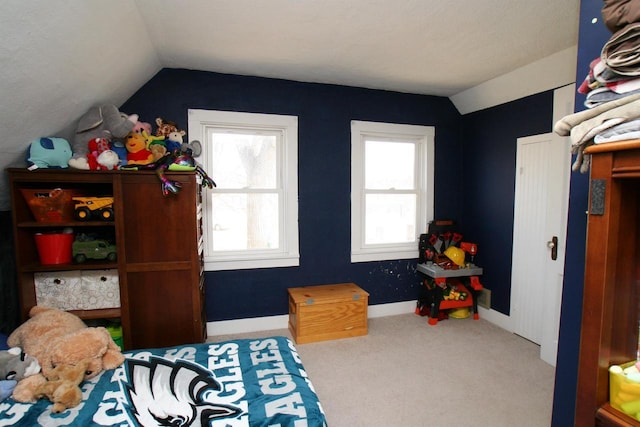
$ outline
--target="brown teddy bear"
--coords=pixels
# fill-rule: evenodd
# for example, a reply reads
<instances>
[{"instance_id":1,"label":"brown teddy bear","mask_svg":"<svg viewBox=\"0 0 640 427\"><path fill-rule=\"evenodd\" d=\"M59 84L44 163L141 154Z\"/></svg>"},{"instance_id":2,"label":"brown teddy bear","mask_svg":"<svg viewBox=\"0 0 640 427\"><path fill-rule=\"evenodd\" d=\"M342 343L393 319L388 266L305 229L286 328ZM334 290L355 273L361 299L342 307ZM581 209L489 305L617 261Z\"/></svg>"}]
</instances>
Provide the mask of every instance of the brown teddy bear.
<instances>
[{"instance_id":1,"label":"brown teddy bear","mask_svg":"<svg viewBox=\"0 0 640 427\"><path fill-rule=\"evenodd\" d=\"M84 381L94 377L104 370L113 369L121 365L125 358L105 327L89 327L78 317L65 311L49 307L35 306L30 311L30 318L11 333L7 340L8 344L13 347L22 347L24 352L36 358L40 364L42 372L24 379L18 383L12 395L15 400L22 402L32 402L36 400L36 389L51 377L53 369L60 366L75 366L86 360L88 365L84 371Z\"/></svg>"},{"instance_id":2,"label":"brown teddy bear","mask_svg":"<svg viewBox=\"0 0 640 427\"><path fill-rule=\"evenodd\" d=\"M52 369L47 377L47 381L41 384L35 389L35 398L47 397L53 404L52 413L59 413L69 408L77 406L82 400L82 393L79 386L84 379L85 372L89 365L89 360L84 360L74 366L72 365L59 365Z\"/></svg>"}]
</instances>

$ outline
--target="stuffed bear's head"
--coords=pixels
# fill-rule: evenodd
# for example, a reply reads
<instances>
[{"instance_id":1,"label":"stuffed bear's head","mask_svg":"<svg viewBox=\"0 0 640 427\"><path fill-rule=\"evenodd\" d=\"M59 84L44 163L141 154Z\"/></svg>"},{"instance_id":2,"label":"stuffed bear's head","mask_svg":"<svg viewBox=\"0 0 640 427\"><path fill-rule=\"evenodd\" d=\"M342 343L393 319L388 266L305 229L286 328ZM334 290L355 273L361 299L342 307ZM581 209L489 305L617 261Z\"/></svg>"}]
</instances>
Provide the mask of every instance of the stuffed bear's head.
<instances>
[{"instance_id":1,"label":"stuffed bear's head","mask_svg":"<svg viewBox=\"0 0 640 427\"><path fill-rule=\"evenodd\" d=\"M84 380L91 379L104 370L116 368L123 363L124 359L119 347L115 344L106 328L102 327L92 327L79 330L67 335L52 340L42 363L42 372L44 376L48 377L54 369L60 369L60 365L77 365L84 360L87 360L87 367L84 374Z\"/></svg>"},{"instance_id":2,"label":"stuffed bear's head","mask_svg":"<svg viewBox=\"0 0 640 427\"><path fill-rule=\"evenodd\" d=\"M137 133L133 132L128 134L126 138L125 145L126 148L129 153L136 153L142 150L146 149L146 140L142 133Z\"/></svg>"}]
</instances>

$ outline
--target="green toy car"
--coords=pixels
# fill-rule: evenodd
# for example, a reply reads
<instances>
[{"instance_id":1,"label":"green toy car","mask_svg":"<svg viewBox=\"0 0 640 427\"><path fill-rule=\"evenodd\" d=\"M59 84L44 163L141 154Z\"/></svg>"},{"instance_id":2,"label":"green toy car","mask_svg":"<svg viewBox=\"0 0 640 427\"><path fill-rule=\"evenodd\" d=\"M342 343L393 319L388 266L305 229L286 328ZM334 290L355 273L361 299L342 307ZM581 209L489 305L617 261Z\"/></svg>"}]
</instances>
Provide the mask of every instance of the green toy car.
<instances>
[{"instance_id":1,"label":"green toy car","mask_svg":"<svg viewBox=\"0 0 640 427\"><path fill-rule=\"evenodd\" d=\"M77 240L73 242L72 249L73 259L78 263L83 263L88 259L107 260L114 263L117 259L117 247L106 240L95 239L97 240L87 240L85 241Z\"/></svg>"}]
</instances>

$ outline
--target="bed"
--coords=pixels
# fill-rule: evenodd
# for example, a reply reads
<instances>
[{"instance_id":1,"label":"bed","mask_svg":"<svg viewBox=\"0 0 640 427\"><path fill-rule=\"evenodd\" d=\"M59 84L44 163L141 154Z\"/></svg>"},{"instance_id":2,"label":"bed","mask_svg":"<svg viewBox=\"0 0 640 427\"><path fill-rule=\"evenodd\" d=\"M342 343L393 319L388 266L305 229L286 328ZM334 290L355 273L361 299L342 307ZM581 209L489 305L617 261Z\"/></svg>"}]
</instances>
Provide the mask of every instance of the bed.
<instances>
[{"instance_id":1,"label":"bed","mask_svg":"<svg viewBox=\"0 0 640 427\"><path fill-rule=\"evenodd\" d=\"M123 365L82 383L83 401L77 406L57 415L51 412L51 404L46 398L31 404L19 403L10 398L0 403L0 426L61 426L65 425L92 426L194 426L229 427L241 426L306 427L327 426L321 405L291 340L285 337L270 337L178 346L168 348L128 351Z\"/></svg>"}]
</instances>

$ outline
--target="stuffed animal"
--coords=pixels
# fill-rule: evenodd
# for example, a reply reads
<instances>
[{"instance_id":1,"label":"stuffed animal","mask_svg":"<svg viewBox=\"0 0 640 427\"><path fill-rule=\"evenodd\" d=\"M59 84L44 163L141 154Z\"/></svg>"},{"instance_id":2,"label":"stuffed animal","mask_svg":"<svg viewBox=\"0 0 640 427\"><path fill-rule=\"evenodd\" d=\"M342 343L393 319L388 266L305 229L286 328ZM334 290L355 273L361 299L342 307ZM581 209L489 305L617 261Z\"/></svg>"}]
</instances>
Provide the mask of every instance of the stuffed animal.
<instances>
[{"instance_id":1,"label":"stuffed animal","mask_svg":"<svg viewBox=\"0 0 640 427\"><path fill-rule=\"evenodd\" d=\"M14 390L18 382L25 378L40 373L40 366L36 359L24 353L20 347L14 347L7 350L0 351L0 402L10 396Z\"/></svg>"},{"instance_id":2,"label":"stuffed animal","mask_svg":"<svg viewBox=\"0 0 640 427\"><path fill-rule=\"evenodd\" d=\"M165 174L166 170L177 171L195 171L200 177L202 181L202 185L212 189L216 184L195 160L191 154L191 149L185 148L184 150L180 149L175 150L167 154L157 161L143 165L127 165L121 169L144 170L155 170L161 182L161 188L163 195L167 196L171 193L175 194L179 192L181 186L179 182L168 179Z\"/></svg>"},{"instance_id":3,"label":"stuffed animal","mask_svg":"<svg viewBox=\"0 0 640 427\"><path fill-rule=\"evenodd\" d=\"M192 157L199 157L202 151L202 147L200 141L196 140L194 140L187 143L182 143L180 147L182 151L186 151L190 149Z\"/></svg>"},{"instance_id":4,"label":"stuffed animal","mask_svg":"<svg viewBox=\"0 0 640 427\"><path fill-rule=\"evenodd\" d=\"M131 132L138 120L138 115L134 114L129 116L120 112L115 105L107 104L105 105L93 107L79 119L74 140L72 146L72 157L68 163L70 167L77 168L85 163L80 159L86 159L89 141L95 138L124 138Z\"/></svg>"},{"instance_id":5,"label":"stuffed animal","mask_svg":"<svg viewBox=\"0 0 640 427\"><path fill-rule=\"evenodd\" d=\"M83 360L75 365L60 365L53 368L49 373L47 377L47 381L41 384L35 389L35 398L47 397L53 404L52 413L59 413L69 408L77 406L82 400L82 392L79 386L84 379L85 372L89 366L89 360Z\"/></svg>"},{"instance_id":6,"label":"stuffed animal","mask_svg":"<svg viewBox=\"0 0 640 427\"><path fill-rule=\"evenodd\" d=\"M37 359L42 369L41 373L26 378L18 383L13 393L13 399L22 402L33 402L36 398L36 391L51 375L52 370L59 366L74 366L85 360L89 361L85 371L84 380L91 379L104 370L113 369L121 365L125 359L120 349L104 327L89 327L78 317L65 311L53 308L41 306L35 306L29 311L30 318L10 334L7 340L8 345L21 347L24 351Z\"/></svg>"},{"instance_id":7,"label":"stuffed animal","mask_svg":"<svg viewBox=\"0 0 640 427\"><path fill-rule=\"evenodd\" d=\"M127 152L127 165L144 165L153 162L153 155L151 151L147 149L147 141L143 134L132 132L127 135L125 145Z\"/></svg>"},{"instance_id":8,"label":"stuffed animal","mask_svg":"<svg viewBox=\"0 0 640 427\"><path fill-rule=\"evenodd\" d=\"M12 395L13 392L17 384L17 381L13 380L0 380L0 402L4 401L7 398Z\"/></svg>"},{"instance_id":9,"label":"stuffed animal","mask_svg":"<svg viewBox=\"0 0 640 427\"><path fill-rule=\"evenodd\" d=\"M183 138L187 133L183 130L179 131L174 131L169 133L166 137L166 144L169 151L173 151L183 145Z\"/></svg>"},{"instance_id":10,"label":"stuffed animal","mask_svg":"<svg viewBox=\"0 0 640 427\"><path fill-rule=\"evenodd\" d=\"M167 153L167 149L165 145L164 141L155 141L157 142L153 142L149 145L149 149L152 153L154 162L159 160L160 159Z\"/></svg>"},{"instance_id":11,"label":"stuffed animal","mask_svg":"<svg viewBox=\"0 0 640 427\"><path fill-rule=\"evenodd\" d=\"M175 122L165 120L159 117L155 119L157 127L156 132L156 136L162 136L166 137L172 132L179 131Z\"/></svg>"},{"instance_id":12,"label":"stuffed animal","mask_svg":"<svg viewBox=\"0 0 640 427\"><path fill-rule=\"evenodd\" d=\"M163 136L166 142L165 144L168 152L172 152L176 149L179 149L183 141L183 137L187 134L184 130L179 130L174 122L165 120L161 118L156 118L156 123L157 127L156 132L156 136Z\"/></svg>"},{"instance_id":13,"label":"stuffed animal","mask_svg":"<svg viewBox=\"0 0 640 427\"><path fill-rule=\"evenodd\" d=\"M94 138L88 142L89 153L87 154L87 158L89 170L115 170L119 163L119 159L117 154L111 150L111 142L105 138Z\"/></svg>"},{"instance_id":14,"label":"stuffed animal","mask_svg":"<svg viewBox=\"0 0 640 427\"><path fill-rule=\"evenodd\" d=\"M68 168L68 162L72 156L72 151L69 143L66 139L53 137L44 137L33 140L30 145L27 156L27 162L30 170L38 168Z\"/></svg>"},{"instance_id":15,"label":"stuffed animal","mask_svg":"<svg viewBox=\"0 0 640 427\"><path fill-rule=\"evenodd\" d=\"M34 375L40 372L40 365L36 359L22 351L21 347L12 347L12 348L0 351L0 380L12 380L19 381L29 376Z\"/></svg>"},{"instance_id":16,"label":"stuffed animal","mask_svg":"<svg viewBox=\"0 0 640 427\"><path fill-rule=\"evenodd\" d=\"M119 166L127 165L127 154L128 154L124 140L125 139L112 139L112 145L111 150L115 152L118 157L119 161Z\"/></svg>"},{"instance_id":17,"label":"stuffed animal","mask_svg":"<svg viewBox=\"0 0 640 427\"><path fill-rule=\"evenodd\" d=\"M143 131L147 133L148 134L152 134L152 127L150 123L137 121L134 126L131 132L142 133Z\"/></svg>"},{"instance_id":18,"label":"stuffed animal","mask_svg":"<svg viewBox=\"0 0 640 427\"><path fill-rule=\"evenodd\" d=\"M167 150L165 138L164 136L155 136L145 130L141 132L145 139L147 148L152 152L153 157L152 161L156 161L166 154L168 150Z\"/></svg>"}]
</instances>

